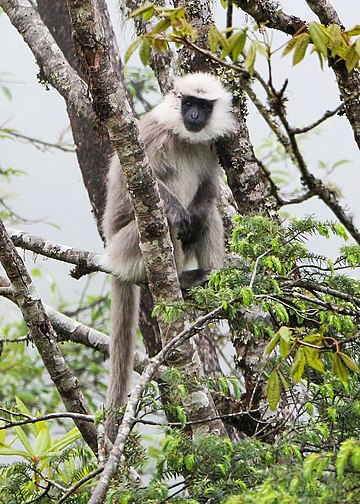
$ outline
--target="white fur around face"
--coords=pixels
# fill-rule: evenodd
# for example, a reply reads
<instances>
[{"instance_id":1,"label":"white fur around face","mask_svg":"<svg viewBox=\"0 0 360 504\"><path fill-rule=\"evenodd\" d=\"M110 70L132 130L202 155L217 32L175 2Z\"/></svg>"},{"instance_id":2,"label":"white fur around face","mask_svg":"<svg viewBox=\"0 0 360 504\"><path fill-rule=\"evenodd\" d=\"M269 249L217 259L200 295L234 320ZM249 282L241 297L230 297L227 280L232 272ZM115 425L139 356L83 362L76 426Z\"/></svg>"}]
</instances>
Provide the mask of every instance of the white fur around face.
<instances>
[{"instance_id":1,"label":"white fur around face","mask_svg":"<svg viewBox=\"0 0 360 504\"><path fill-rule=\"evenodd\" d=\"M154 108L152 112L156 120L182 139L192 143L200 143L212 141L232 131L235 123L232 113L232 95L226 90L218 79L212 75L207 73L193 73L175 79L173 90L165 96L161 103ZM209 123L199 132L189 132L184 126L181 114L181 96L191 96L204 99L215 100L213 111Z\"/></svg>"}]
</instances>

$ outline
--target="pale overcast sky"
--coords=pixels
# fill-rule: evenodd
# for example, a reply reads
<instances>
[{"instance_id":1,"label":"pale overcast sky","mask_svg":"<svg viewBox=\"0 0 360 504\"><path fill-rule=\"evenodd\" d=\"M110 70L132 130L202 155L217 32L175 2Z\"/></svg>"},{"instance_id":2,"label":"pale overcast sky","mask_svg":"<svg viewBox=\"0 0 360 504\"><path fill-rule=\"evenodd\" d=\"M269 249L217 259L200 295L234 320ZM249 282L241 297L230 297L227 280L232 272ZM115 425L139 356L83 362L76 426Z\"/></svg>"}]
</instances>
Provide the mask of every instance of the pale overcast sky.
<instances>
[{"instance_id":1,"label":"pale overcast sky","mask_svg":"<svg viewBox=\"0 0 360 504\"><path fill-rule=\"evenodd\" d=\"M43 154L31 146L13 141L0 141L0 166L6 167L10 166L27 172L28 176L17 177L8 189L18 197L11 202L17 213L31 219L45 219L47 223L37 223L30 226L19 226L27 231L41 235L51 240L90 250L100 250L101 246L92 217L86 192L83 186L75 156L54 151ZM31 53L3 13L0 17L0 79L8 81L13 98L10 103L1 95L0 125L18 130L23 134L54 143L69 128L63 100L55 90L46 91L36 80L38 69ZM291 58L279 58L274 67L275 82L280 86L285 78L289 79L289 110L291 121L298 126L308 124L323 114L326 110L335 108L340 103L333 73L328 69L321 70L316 57L312 56L293 69L291 65ZM310 137L305 144L305 153L312 169L318 173L317 164L319 160L332 163L340 159L347 159L352 162L335 172L331 179L341 187L347 203L360 226L360 204L358 194L360 166L359 154L346 119L335 117L323 127L321 137ZM62 278L62 292L75 299L84 287L84 282L76 282L68 277L69 267L59 264L49 266L49 261L38 260L38 264L58 280ZM360 24L360 2L356 0L333 0L333 4L347 28ZM256 146L269 136L261 117L250 107L249 125L253 141ZM285 0L281 3L286 12L297 15L306 20L316 19L308 9L304 0ZM322 217L330 217L330 213L320 203L313 199L300 212L316 213ZM44 297L51 301L51 296L47 281L41 283L40 289ZM114 2L112 4L115 30L120 32L120 22ZM102 289L104 276L98 275L98 280L92 280L95 290ZM120 39L122 51L128 42ZM244 17L237 21L245 25L248 21ZM126 35L131 39L131 31L127 28Z\"/></svg>"}]
</instances>

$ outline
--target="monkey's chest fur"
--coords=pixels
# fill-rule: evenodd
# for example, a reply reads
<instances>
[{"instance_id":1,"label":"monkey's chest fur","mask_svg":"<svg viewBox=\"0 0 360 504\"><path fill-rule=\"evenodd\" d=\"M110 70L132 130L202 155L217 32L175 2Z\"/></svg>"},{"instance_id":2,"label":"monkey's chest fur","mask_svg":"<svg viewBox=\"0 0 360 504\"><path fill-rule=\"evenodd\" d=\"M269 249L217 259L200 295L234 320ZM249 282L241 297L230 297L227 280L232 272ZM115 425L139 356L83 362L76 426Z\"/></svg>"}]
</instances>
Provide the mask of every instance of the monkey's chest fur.
<instances>
[{"instance_id":1,"label":"monkey's chest fur","mask_svg":"<svg viewBox=\"0 0 360 504\"><path fill-rule=\"evenodd\" d=\"M180 139L167 130L163 129L160 124L155 126L152 122L152 131L150 134L145 121L140 128L143 132L146 139L145 144L150 163L157 178L164 182L169 189L174 193L186 209L193 199L199 187L205 181L210 179L215 180L220 176L220 169L214 147L210 142L202 143L194 143Z\"/></svg>"}]
</instances>

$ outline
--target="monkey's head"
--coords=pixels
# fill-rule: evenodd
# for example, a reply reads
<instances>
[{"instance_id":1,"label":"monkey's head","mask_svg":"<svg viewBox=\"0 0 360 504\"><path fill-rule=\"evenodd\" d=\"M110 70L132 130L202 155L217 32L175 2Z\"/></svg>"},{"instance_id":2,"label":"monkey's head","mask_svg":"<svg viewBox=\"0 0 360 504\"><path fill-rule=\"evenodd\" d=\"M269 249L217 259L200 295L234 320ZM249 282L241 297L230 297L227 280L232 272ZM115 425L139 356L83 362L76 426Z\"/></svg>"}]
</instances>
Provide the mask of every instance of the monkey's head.
<instances>
[{"instance_id":1,"label":"monkey's head","mask_svg":"<svg viewBox=\"0 0 360 504\"><path fill-rule=\"evenodd\" d=\"M232 95L226 90L218 79L209 73L193 73L175 79L173 89L153 111L156 120L184 140L193 143L198 143L212 141L232 131L234 127L234 118L232 114Z\"/></svg>"}]
</instances>

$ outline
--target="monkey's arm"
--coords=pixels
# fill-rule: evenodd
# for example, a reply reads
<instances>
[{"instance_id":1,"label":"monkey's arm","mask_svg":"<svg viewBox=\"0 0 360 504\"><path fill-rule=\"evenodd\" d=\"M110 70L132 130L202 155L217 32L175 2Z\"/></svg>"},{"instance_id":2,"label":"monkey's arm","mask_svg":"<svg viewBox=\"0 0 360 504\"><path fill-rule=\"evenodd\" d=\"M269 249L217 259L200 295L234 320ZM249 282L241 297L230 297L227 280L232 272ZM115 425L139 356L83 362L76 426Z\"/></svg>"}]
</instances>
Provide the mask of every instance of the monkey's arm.
<instances>
[{"instance_id":1,"label":"monkey's arm","mask_svg":"<svg viewBox=\"0 0 360 504\"><path fill-rule=\"evenodd\" d=\"M178 237L181 241L186 240L191 236L192 232L191 214L182 204L174 193L160 180L158 180L159 189L161 198L163 202L166 215L170 225L176 227L178 231Z\"/></svg>"},{"instance_id":2,"label":"monkey's arm","mask_svg":"<svg viewBox=\"0 0 360 504\"><path fill-rule=\"evenodd\" d=\"M188 208L188 212L190 213L191 226L191 231L185 238L181 240L184 248L192 244L197 239L202 228L207 221L209 215L214 206L218 193L218 187L214 180L209 178L202 182Z\"/></svg>"}]
</instances>

